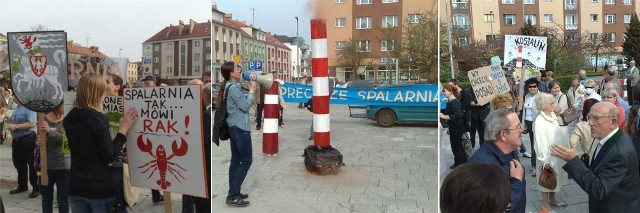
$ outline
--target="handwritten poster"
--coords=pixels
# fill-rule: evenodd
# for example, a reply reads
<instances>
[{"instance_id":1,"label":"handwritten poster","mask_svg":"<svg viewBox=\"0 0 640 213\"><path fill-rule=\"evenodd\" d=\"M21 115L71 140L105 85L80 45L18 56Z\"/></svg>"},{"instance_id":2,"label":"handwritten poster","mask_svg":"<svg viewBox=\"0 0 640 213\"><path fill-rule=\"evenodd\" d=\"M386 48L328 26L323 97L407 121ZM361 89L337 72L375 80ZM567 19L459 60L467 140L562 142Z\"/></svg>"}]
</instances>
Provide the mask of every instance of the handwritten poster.
<instances>
[{"instance_id":1,"label":"handwritten poster","mask_svg":"<svg viewBox=\"0 0 640 213\"><path fill-rule=\"evenodd\" d=\"M124 112L131 108L135 109L139 117L129 131L127 142L127 147L132 186L134 186L202 197L208 197L206 176L202 127L201 89L199 85L144 88L129 88L124 91Z\"/></svg>"},{"instance_id":2,"label":"handwritten poster","mask_svg":"<svg viewBox=\"0 0 640 213\"><path fill-rule=\"evenodd\" d=\"M506 93L510 91L510 89L502 68L498 65L491 65L493 66L488 66L469 71L468 74L469 79L479 104L483 105L489 102L493 99L496 94L501 94Z\"/></svg>"},{"instance_id":3,"label":"handwritten poster","mask_svg":"<svg viewBox=\"0 0 640 213\"><path fill-rule=\"evenodd\" d=\"M504 67L512 68L516 68L517 58L522 57L522 66L526 69L533 69L544 70L546 62L547 42L547 37L535 36L511 35L505 35L504 56Z\"/></svg>"}]
</instances>

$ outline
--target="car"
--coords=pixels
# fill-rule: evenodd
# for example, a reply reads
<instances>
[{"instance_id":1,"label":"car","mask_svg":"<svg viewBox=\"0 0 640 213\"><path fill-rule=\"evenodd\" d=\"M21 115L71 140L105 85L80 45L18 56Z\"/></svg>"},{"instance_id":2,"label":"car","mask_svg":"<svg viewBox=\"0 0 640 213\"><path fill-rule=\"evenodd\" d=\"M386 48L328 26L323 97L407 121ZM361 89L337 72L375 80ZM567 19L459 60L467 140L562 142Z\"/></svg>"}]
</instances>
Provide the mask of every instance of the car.
<instances>
[{"instance_id":1,"label":"car","mask_svg":"<svg viewBox=\"0 0 640 213\"><path fill-rule=\"evenodd\" d=\"M437 103L430 106L398 106L376 105L370 105L366 107L366 112L367 118L374 120L378 123L377 124L383 127L390 127L394 126L398 122L406 122L429 123L434 123L438 122L438 105ZM391 85L385 87L395 87L410 86L410 85Z\"/></svg>"},{"instance_id":2,"label":"car","mask_svg":"<svg viewBox=\"0 0 640 213\"><path fill-rule=\"evenodd\" d=\"M374 88L374 85L372 80L356 80L358 81L353 81L349 82L346 88Z\"/></svg>"}]
</instances>

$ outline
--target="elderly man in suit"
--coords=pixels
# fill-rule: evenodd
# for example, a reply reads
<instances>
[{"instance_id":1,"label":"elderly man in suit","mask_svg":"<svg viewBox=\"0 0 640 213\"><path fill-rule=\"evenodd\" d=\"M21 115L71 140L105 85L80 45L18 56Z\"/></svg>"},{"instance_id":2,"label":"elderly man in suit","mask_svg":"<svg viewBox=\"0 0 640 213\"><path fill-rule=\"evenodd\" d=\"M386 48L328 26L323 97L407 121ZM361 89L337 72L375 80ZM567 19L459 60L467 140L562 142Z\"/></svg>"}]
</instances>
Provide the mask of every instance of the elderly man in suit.
<instances>
[{"instance_id":1,"label":"elderly man in suit","mask_svg":"<svg viewBox=\"0 0 640 213\"><path fill-rule=\"evenodd\" d=\"M562 167L569 175L589 196L589 212L632 212L640 209L640 178L638 155L631 138L620 130L618 121L619 113L614 104L607 102L599 102L593 106L587 117L591 130L592 137L599 140L594 153L590 160L589 165L585 165L578 156L574 147L567 148L554 144L551 149L552 155L568 162Z\"/></svg>"}]
</instances>

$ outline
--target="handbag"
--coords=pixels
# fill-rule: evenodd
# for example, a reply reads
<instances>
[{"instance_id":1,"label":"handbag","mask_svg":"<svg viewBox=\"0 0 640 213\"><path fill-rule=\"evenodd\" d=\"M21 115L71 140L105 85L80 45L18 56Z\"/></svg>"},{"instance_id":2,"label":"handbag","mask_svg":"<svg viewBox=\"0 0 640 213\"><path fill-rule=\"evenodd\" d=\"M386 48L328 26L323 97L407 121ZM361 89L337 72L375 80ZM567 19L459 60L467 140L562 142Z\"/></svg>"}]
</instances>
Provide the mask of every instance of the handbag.
<instances>
[{"instance_id":1,"label":"handbag","mask_svg":"<svg viewBox=\"0 0 640 213\"><path fill-rule=\"evenodd\" d=\"M227 121L228 113L226 105L226 103L228 95L228 90L233 85L228 85L230 86L227 86L224 92L224 97L222 101L221 108L217 109L214 115L214 123L213 127L214 129L212 132L214 133L212 137L213 142L217 145L218 145L220 140L228 140L230 137Z\"/></svg>"},{"instance_id":2,"label":"handbag","mask_svg":"<svg viewBox=\"0 0 640 213\"><path fill-rule=\"evenodd\" d=\"M548 189L553 190L557 187L557 175L553 168L550 166L543 166L541 169L540 175L538 183L541 186Z\"/></svg>"},{"instance_id":3,"label":"handbag","mask_svg":"<svg viewBox=\"0 0 640 213\"><path fill-rule=\"evenodd\" d=\"M579 115L578 111L574 108L573 109L573 104L572 104L568 102L568 98L563 94L567 100L569 107L568 109L558 115L561 117L564 124L563 126L565 126L574 121L579 117ZM558 101L558 105L560 100L560 98Z\"/></svg>"},{"instance_id":4,"label":"handbag","mask_svg":"<svg viewBox=\"0 0 640 213\"><path fill-rule=\"evenodd\" d=\"M591 149L592 148L595 141L595 139L594 138L590 147L588 151L587 149L583 155L582 153L581 160L585 165L588 169L590 165L590 158L589 153Z\"/></svg>"}]
</instances>

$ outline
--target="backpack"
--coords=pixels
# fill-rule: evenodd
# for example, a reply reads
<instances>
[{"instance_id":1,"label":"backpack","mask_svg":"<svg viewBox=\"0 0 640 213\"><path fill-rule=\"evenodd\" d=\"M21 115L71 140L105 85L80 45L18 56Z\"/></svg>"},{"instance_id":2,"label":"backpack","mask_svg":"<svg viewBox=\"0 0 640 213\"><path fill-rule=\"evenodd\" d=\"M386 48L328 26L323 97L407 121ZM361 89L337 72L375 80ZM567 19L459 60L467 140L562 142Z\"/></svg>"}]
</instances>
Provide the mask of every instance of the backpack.
<instances>
[{"instance_id":1,"label":"backpack","mask_svg":"<svg viewBox=\"0 0 640 213\"><path fill-rule=\"evenodd\" d=\"M226 87L224 93L224 97L222 101L221 107L215 111L214 117L214 121L212 135L212 141L219 147L219 140L228 140L230 137L227 121L228 116L227 105L226 103L228 95L228 90L232 85Z\"/></svg>"}]
</instances>

